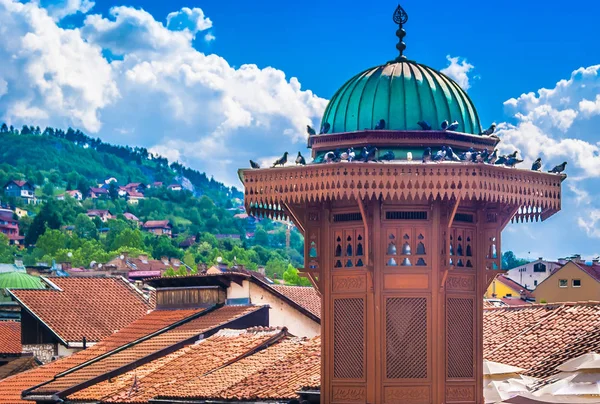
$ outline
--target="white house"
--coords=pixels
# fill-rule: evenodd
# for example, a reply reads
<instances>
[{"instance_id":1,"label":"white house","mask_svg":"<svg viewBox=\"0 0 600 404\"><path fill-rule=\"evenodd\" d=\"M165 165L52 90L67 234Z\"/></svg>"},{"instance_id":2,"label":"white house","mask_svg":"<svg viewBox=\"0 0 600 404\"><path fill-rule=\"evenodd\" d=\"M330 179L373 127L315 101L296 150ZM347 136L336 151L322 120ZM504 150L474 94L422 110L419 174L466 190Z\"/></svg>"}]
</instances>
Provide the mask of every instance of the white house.
<instances>
[{"instance_id":1,"label":"white house","mask_svg":"<svg viewBox=\"0 0 600 404\"><path fill-rule=\"evenodd\" d=\"M562 266L559 262L544 260L541 256L538 260L530 262L524 265L512 269L508 271L507 275L509 278L530 290L534 290L537 286L539 284L547 278L558 268Z\"/></svg>"}]
</instances>

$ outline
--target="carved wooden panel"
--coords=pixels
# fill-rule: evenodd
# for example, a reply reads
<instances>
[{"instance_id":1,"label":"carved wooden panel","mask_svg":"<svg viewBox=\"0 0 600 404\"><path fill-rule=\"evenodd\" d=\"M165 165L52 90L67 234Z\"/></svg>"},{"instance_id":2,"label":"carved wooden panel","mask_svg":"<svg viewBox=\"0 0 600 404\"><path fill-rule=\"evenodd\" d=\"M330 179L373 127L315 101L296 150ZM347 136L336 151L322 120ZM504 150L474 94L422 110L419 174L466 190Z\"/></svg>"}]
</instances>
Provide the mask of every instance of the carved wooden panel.
<instances>
[{"instance_id":1,"label":"carved wooden panel","mask_svg":"<svg viewBox=\"0 0 600 404\"><path fill-rule=\"evenodd\" d=\"M362 387L346 386L333 386L332 391L332 399L333 403L362 403L366 402L366 388Z\"/></svg>"},{"instance_id":2,"label":"carved wooden panel","mask_svg":"<svg viewBox=\"0 0 600 404\"><path fill-rule=\"evenodd\" d=\"M385 404L431 404L430 390L429 386L388 386L384 388L384 400Z\"/></svg>"},{"instance_id":3,"label":"carved wooden panel","mask_svg":"<svg viewBox=\"0 0 600 404\"><path fill-rule=\"evenodd\" d=\"M416 227L402 226L401 227L387 228L384 242L385 252L385 264L387 268L398 267L407 267L426 268L430 266L429 249L429 232L426 228L421 226Z\"/></svg>"},{"instance_id":4,"label":"carved wooden panel","mask_svg":"<svg viewBox=\"0 0 600 404\"><path fill-rule=\"evenodd\" d=\"M449 291L475 292L476 283L474 275L460 274L454 274L447 277L446 288Z\"/></svg>"},{"instance_id":5,"label":"carved wooden panel","mask_svg":"<svg viewBox=\"0 0 600 404\"><path fill-rule=\"evenodd\" d=\"M366 265L365 246L364 232L363 229L355 229L337 230L333 232L334 236L333 245L334 252L333 267L335 269L364 269Z\"/></svg>"},{"instance_id":6,"label":"carved wooden panel","mask_svg":"<svg viewBox=\"0 0 600 404\"><path fill-rule=\"evenodd\" d=\"M475 386L471 385L446 385L446 401L449 403L466 403L475 402Z\"/></svg>"},{"instance_id":7,"label":"carved wooden panel","mask_svg":"<svg viewBox=\"0 0 600 404\"><path fill-rule=\"evenodd\" d=\"M364 324L365 310L365 302L363 298L341 298L334 299L333 332L333 368L334 378L339 379L363 379L365 375L364 367L365 359L365 328Z\"/></svg>"},{"instance_id":8,"label":"carved wooden panel","mask_svg":"<svg viewBox=\"0 0 600 404\"><path fill-rule=\"evenodd\" d=\"M447 334L447 378L474 378L474 346L475 342L474 337L474 324L475 318L474 308L475 306L474 299L470 298L449 297L446 304L447 308L447 316L446 320Z\"/></svg>"},{"instance_id":9,"label":"carved wooden panel","mask_svg":"<svg viewBox=\"0 0 600 404\"><path fill-rule=\"evenodd\" d=\"M392 274L388 273L384 275L384 289L389 290L428 289L429 285L429 275L425 273L426 274L404 274L396 273Z\"/></svg>"},{"instance_id":10,"label":"carved wooden panel","mask_svg":"<svg viewBox=\"0 0 600 404\"><path fill-rule=\"evenodd\" d=\"M428 375L428 310L426 298L406 297L391 297L386 299L385 348L386 379L426 379Z\"/></svg>"},{"instance_id":11,"label":"carved wooden panel","mask_svg":"<svg viewBox=\"0 0 600 404\"><path fill-rule=\"evenodd\" d=\"M366 275L333 275L332 288L334 293L362 292L366 291Z\"/></svg>"},{"instance_id":12,"label":"carved wooden panel","mask_svg":"<svg viewBox=\"0 0 600 404\"><path fill-rule=\"evenodd\" d=\"M475 265L475 233L472 229L458 228L453 228L447 232L449 253L449 265L459 269L473 269Z\"/></svg>"}]
</instances>

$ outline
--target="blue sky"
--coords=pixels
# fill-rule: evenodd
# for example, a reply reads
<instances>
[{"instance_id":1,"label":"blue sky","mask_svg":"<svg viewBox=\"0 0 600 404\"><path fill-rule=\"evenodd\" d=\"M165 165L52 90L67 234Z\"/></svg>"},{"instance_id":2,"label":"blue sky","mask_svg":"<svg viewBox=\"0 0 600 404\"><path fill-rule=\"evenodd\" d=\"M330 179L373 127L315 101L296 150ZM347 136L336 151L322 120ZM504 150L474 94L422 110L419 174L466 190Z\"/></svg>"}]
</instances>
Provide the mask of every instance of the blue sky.
<instances>
[{"instance_id":1,"label":"blue sky","mask_svg":"<svg viewBox=\"0 0 600 404\"><path fill-rule=\"evenodd\" d=\"M111 142L146 146L155 152L204 171L231 185L238 185L235 168L247 165L248 158L267 162L286 149L295 152L305 145L304 128L307 123L317 126L328 99L350 77L368 67L381 64L395 57L395 28L391 18L397 2L316 1L284 2L271 0L218 2L210 1L40 0L36 2L0 1L0 57L4 62L0 74L0 120L19 126L24 123L78 128ZM410 16L406 29L407 57L437 69L443 69L466 89L476 105L484 127L497 121L506 151L517 148L528 163L540 154L548 168L564 160L569 161L569 178L565 184L563 212L543 224L510 226L505 232L503 249L513 249L518 255L556 257L580 252L588 258L600 253L600 203L596 203L600 173L600 151L596 129L600 124L599 44L593 29L600 6L591 0L570 3L534 0L489 2L467 0L451 2L406 0L401 3Z\"/></svg>"}]
</instances>

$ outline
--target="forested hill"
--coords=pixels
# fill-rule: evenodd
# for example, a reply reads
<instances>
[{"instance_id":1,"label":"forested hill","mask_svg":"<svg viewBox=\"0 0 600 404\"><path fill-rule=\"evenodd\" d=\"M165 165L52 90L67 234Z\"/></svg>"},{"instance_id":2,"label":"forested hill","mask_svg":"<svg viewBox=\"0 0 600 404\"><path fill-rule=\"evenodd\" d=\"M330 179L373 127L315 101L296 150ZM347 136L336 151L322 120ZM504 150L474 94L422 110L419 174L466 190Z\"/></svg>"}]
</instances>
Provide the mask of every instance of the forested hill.
<instances>
[{"instance_id":1,"label":"forested hill","mask_svg":"<svg viewBox=\"0 0 600 404\"><path fill-rule=\"evenodd\" d=\"M158 156L150 156L146 148L113 145L88 136L78 130L47 128L43 131L38 127L23 126L20 130L1 124L0 129L0 183L5 184L8 180L22 177L39 185L49 183L59 188L78 189L83 192L110 177L116 177L121 184L140 182L147 184L162 182L166 185L177 183L181 184L196 196L206 195L218 206L225 206L229 200L244 196L235 188L229 188L204 174Z\"/></svg>"}]
</instances>

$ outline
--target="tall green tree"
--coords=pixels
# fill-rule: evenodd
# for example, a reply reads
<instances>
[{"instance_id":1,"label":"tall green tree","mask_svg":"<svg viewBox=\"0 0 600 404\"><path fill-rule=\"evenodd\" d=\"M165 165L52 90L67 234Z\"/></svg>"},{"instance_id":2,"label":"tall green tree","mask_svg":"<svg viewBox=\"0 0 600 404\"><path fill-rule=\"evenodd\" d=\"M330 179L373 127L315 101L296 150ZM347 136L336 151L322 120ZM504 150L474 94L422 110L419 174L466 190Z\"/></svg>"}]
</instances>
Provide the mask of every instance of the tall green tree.
<instances>
[{"instance_id":1,"label":"tall green tree","mask_svg":"<svg viewBox=\"0 0 600 404\"><path fill-rule=\"evenodd\" d=\"M30 245L35 244L40 236L48 229L59 229L62 224L62 220L58 211L56 201L50 200L44 204L39 213L35 217L25 237L25 244Z\"/></svg>"},{"instance_id":2,"label":"tall green tree","mask_svg":"<svg viewBox=\"0 0 600 404\"><path fill-rule=\"evenodd\" d=\"M75 219L74 228L74 232L77 236L81 238L96 239L98 236L98 230L95 225L93 221L84 213L80 213Z\"/></svg>"}]
</instances>

